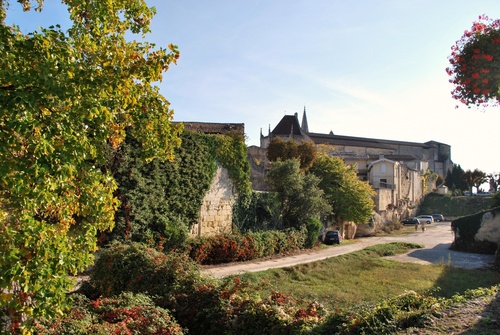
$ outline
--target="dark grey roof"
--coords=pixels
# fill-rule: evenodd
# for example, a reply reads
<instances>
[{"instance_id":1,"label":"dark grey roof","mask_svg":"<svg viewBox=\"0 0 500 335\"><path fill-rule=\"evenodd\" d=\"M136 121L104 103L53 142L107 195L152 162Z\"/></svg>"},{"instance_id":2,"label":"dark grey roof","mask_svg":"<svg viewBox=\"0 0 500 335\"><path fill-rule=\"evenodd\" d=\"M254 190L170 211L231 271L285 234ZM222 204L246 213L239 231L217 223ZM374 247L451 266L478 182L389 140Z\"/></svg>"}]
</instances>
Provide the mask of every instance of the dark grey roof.
<instances>
[{"instance_id":1,"label":"dark grey roof","mask_svg":"<svg viewBox=\"0 0 500 335\"><path fill-rule=\"evenodd\" d=\"M309 137L317 144L321 144L340 145L346 146L367 147L385 149L395 149L394 145L395 146L401 145L412 146L416 146L424 148L429 148L433 146L432 143L437 143L435 142L420 143L380 139L367 138L347 136L330 134L308 133Z\"/></svg>"},{"instance_id":2,"label":"dark grey roof","mask_svg":"<svg viewBox=\"0 0 500 335\"><path fill-rule=\"evenodd\" d=\"M275 135L286 136L292 135L297 136L307 136L307 134L302 130L298 121L297 115L285 115L271 133L271 134Z\"/></svg>"}]
</instances>

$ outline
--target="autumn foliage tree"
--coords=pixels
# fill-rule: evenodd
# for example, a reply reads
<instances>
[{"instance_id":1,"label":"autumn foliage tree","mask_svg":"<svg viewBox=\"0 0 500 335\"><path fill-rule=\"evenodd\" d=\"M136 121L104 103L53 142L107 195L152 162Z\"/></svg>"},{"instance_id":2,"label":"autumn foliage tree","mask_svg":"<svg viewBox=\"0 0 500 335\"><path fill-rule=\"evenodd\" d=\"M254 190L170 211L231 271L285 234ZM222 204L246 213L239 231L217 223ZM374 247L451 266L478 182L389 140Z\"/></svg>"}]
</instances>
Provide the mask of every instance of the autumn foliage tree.
<instances>
[{"instance_id":1,"label":"autumn foliage tree","mask_svg":"<svg viewBox=\"0 0 500 335\"><path fill-rule=\"evenodd\" d=\"M280 137L276 137L271 140L268 146L267 151L267 156L270 162L274 162L278 160L285 161L291 159L298 159L300 163L301 170L306 171L314 163L317 154L316 149L313 143L309 142L304 142L299 143L293 140L284 140Z\"/></svg>"},{"instance_id":2,"label":"autumn foliage tree","mask_svg":"<svg viewBox=\"0 0 500 335\"><path fill-rule=\"evenodd\" d=\"M85 268L92 263L92 253L96 248L96 231L112 229L118 201L113 196L116 185L107 168L109 157L125 138L125 129L129 128L142 147L143 158L149 161L155 158L165 160L173 158L173 151L180 143L179 136L181 128L172 124L173 111L154 83L162 80L162 74L179 56L177 48L170 44L167 50L145 42L129 41L124 37L131 33L145 36L155 11L142 0L93 1L89 0L63 0L70 14L72 25L67 31L51 26L25 36L18 27L5 25L7 1L0 2L0 161L0 320L7 320L10 332L28 332L30 320L62 314L65 306L66 294L74 285L67 276ZM30 8L32 0L20 0L26 10ZM39 10L43 1L39 0L35 4Z\"/></svg>"},{"instance_id":3,"label":"autumn foliage tree","mask_svg":"<svg viewBox=\"0 0 500 335\"><path fill-rule=\"evenodd\" d=\"M478 21L474 22L471 29L465 31L462 37L452 48L452 52L449 61L451 65L446 70L450 77L450 81L454 86L452 93L453 98L468 106L498 106L500 97L500 20L492 20L483 15L479 17Z\"/></svg>"}]
</instances>

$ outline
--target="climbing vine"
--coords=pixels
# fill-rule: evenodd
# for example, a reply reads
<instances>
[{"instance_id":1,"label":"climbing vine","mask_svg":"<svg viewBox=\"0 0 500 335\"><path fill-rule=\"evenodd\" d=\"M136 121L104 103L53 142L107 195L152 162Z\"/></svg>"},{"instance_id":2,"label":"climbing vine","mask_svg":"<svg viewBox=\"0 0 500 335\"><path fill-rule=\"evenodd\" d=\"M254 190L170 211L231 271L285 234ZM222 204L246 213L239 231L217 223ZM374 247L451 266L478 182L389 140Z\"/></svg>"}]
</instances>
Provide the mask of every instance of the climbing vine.
<instances>
[{"instance_id":1,"label":"climbing vine","mask_svg":"<svg viewBox=\"0 0 500 335\"><path fill-rule=\"evenodd\" d=\"M181 137L182 144L175 152L175 159L169 163L156 160L147 163L140 159L142 149L140 143L129 136L115 156L115 162L112 168L118 187L116 194L121 202L115 221L115 229L110 233L103 233L101 242L106 243L113 239L141 242L169 249L183 244L192 225L197 222L201 205L213 179L218 163L228 169L230 177L240 194L250 193L249 174L249 167L246 155L246 147L241 139L234 135L213 135L184 131Z\"/></svg>"}]
</instances>

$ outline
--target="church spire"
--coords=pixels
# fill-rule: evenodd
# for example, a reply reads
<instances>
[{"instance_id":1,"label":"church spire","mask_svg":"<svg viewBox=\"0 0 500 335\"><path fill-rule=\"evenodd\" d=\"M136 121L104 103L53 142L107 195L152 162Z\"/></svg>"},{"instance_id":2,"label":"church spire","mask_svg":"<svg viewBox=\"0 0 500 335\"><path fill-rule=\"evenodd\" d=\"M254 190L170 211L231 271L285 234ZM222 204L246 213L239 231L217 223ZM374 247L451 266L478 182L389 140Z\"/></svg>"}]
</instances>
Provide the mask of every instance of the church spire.
<instances>
[{"instance_id":1,"label":"church spire","mask_svg":"<svg viewBox=\"0 0 500 335\"><path fill-rule=\"evenodd\" d=\"M306 107L304 106L303 116L302 121L301 127L304 132L309 133L307 120L306 111Z\"/></svg>"}]
</instances>

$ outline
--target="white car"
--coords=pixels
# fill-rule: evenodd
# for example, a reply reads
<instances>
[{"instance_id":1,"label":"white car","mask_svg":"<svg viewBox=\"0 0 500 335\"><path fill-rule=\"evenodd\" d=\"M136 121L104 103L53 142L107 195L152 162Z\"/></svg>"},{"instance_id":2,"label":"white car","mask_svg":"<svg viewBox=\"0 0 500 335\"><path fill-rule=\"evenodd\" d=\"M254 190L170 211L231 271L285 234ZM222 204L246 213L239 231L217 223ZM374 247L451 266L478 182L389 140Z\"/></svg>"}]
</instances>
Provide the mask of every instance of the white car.
<instances>
[{"instance_id":1,"label":"white car","mask_svg":"<svg viewBox=\"0 0 500 335\"><path fill-rule=\"evenodd\" d=\"M416 218L418 219L420 223L425 223L429 224L435 221L431 215L421 215Z\"/></svg>"}]
</instances>

